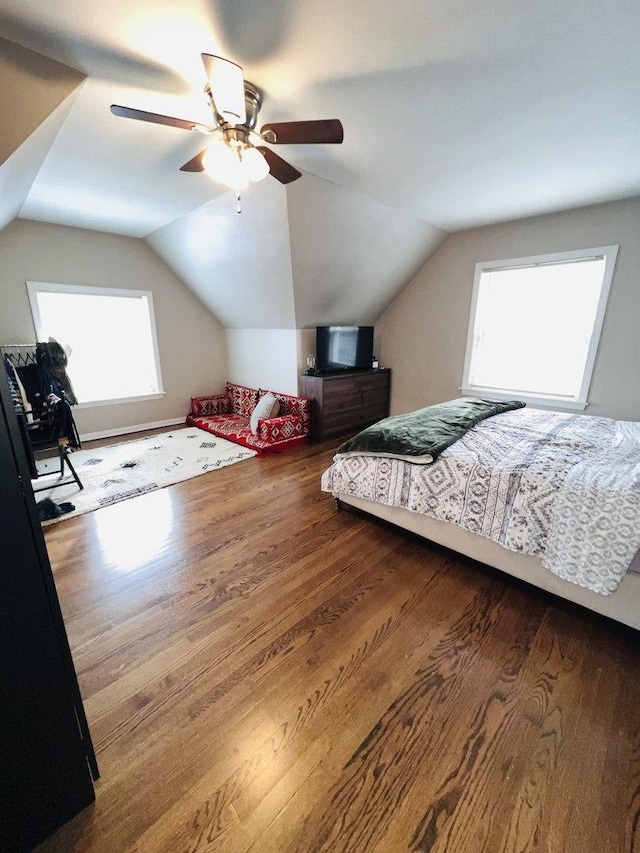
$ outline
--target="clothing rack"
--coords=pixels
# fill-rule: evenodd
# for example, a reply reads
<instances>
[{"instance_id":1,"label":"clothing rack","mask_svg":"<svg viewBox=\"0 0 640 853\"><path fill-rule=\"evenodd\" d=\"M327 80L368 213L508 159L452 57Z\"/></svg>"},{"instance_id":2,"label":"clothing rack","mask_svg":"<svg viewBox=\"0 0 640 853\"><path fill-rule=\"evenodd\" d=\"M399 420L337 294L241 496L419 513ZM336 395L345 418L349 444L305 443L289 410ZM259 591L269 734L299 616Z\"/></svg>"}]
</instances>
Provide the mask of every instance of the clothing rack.
<instances>
[{"instance_id":1,"label":"clothing rack","mask_svg":"<svg viewBox=\"0 0 640 853\"><path fill-rule=\"evenodd\" d=\"M29 462L32 479L36 479L40 476L36 463L35 452L57 448L60 467L59 474L62 479L52 484L33 489L34 493L59 487L74 482L82 489L83 485L69 458L72 448L68 447L72 437L75 446L80 447L79 439L69 404L66 400L57 403L69 412L67 421L70 428L66 434L60 432L60 420L57 421L58 425L55 436L47 434L46 429L56 422L51 420L51 415L46 409L38 413L36 420L27 421L27 415L31 418L32 413L15 406ZM29 344L0 344L0 356L5 359L15 368L25 368L38 364L38 342ZM70 469L71 477L64 478L65 465ZM45 435L40 435L45 427Z\"/></svg>"},{"instance_id":2,"label":"clothing rack","mask_svg":"<svg viewBox=\"0 0 640 853\"><path fill-rule=\"evenodd\" d=\"M36 354L37 343L30 344L8 344L0 345L0 356L9 358L14 366L25 366L37 363Z\"/></svg>"}]
</instances>

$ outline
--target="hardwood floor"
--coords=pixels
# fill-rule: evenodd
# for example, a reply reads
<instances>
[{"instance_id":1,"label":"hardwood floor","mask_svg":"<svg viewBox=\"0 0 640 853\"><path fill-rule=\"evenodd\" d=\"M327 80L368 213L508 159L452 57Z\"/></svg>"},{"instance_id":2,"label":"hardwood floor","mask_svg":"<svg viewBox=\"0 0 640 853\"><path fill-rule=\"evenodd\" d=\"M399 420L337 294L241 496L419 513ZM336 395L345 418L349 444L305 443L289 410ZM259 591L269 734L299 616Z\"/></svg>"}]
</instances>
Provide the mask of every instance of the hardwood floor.
<instances>
[{"instance_id":1,"label":"hardwood floor","mask_svg":"<svg viewBox=\"0 0 640 853\"><path fill-rule=\"evenodd\" d=\"M40 851L82 851L310 853L314 851L420 851L424 853L613 853L640 850L640 635L391 527L345 511L337 513L330 497L319 492L319 476L331 459L335 444L327 443L264 459L255 459L46 528L46 538L101 770L96 803L41 846Z\"/></svg>"}]
</instances>

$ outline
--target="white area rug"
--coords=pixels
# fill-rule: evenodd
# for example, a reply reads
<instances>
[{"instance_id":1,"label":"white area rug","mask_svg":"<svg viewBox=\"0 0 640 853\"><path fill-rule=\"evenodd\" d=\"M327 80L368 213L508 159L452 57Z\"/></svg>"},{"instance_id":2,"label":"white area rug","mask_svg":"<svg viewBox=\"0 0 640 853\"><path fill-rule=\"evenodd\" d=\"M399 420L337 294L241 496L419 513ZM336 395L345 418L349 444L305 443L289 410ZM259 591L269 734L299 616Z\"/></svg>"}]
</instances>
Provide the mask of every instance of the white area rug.
<instances>
[{"instance_id":1,"label":"white area rug","mask_svg":"<svg viewBox=\"0 0 640 853\"><path fill-rule=\"evenodd\" d=\"M55 488L36 492L35 499L51 498L55 503L71 502L76 510L53 521L61 520L119 502L229 465L256 455L254 451L194 428L187 428L154 435L133 441L70 453L70 459L84 487L81 491L75 482ZM60 479L58 456L38 461L39 478L32 483L36 489ZM71 475L65 464L65 479Z\"/></svg>"}]
</instances>

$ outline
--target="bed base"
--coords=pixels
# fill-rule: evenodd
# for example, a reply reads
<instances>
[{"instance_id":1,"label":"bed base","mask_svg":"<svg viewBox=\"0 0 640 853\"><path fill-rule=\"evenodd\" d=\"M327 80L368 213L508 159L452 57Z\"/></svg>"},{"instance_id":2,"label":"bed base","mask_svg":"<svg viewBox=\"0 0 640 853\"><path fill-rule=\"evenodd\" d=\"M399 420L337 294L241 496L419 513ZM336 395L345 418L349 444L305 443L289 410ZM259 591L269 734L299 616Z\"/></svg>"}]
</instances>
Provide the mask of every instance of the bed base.
<instances>
[{"instance_id":1,"label":"bed base","mask_svg":"<svg viewBox=\"0 0 640 853\"><path fill-rule=\"evenodd\" d=\"M353 496L339 493L334 495L336 510L340 511L344 506L353 507L499 570L574 603L636 629L640 629L640 575L632 572L626 575L615 592L607 597L561 579L544 567L538 557L510 551L492 540L467 531L455 525L425 516L400 507L390 507Z\"/></svg>"}]
</instances>

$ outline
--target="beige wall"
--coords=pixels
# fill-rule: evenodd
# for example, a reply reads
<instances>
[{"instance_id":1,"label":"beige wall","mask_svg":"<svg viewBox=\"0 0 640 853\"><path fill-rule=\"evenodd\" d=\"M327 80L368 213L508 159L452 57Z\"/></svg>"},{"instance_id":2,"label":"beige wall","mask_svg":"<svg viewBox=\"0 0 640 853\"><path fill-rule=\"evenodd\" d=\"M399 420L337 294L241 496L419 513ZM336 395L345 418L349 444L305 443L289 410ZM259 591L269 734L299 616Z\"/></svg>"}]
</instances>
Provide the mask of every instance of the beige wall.
<instances>
[{"instance_id":1,"label":"beige wall","mask_svg":"<svg viewBox=\"0 0 640 853\"><path fill-rule=\"evenodd\" d=\"M227 369L224 331L210 313L143 240L24 220L16 220L0 233L0 343L28 343L36 339L25 281L30 280L69 284L149 290L153 292L158 341L165 395L162 399L133 403L125 403L74 410L80 434L117 430L125 432L127 427L184 417L189 409L189 396L222 391ZM117 329L113 329L114 347L118 344Z\"/></svg>"},{"instance_id":2,"label":"beige wall","mask_svg":"<svg viewBox=\"0 0 640 853\"><path fill-rule=\"evenodd\" d=\"M381 339L381 364L393 368L392 389L392 412L400 413L459 396L464 360L475 263L482 261L513 258L614 244L620 247L585 414L608 416L620 419L640 420L640 198L636 198L456 233L448 238L376 323L376 335Z\"/></svg>"}]
</instances>

